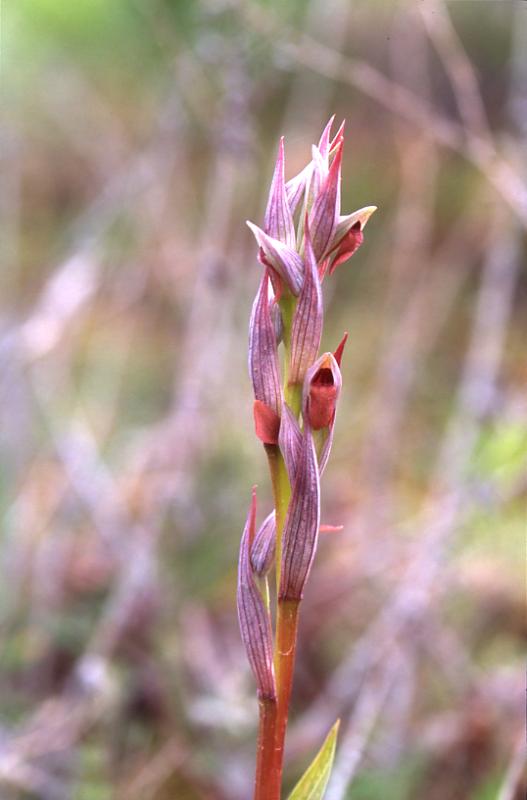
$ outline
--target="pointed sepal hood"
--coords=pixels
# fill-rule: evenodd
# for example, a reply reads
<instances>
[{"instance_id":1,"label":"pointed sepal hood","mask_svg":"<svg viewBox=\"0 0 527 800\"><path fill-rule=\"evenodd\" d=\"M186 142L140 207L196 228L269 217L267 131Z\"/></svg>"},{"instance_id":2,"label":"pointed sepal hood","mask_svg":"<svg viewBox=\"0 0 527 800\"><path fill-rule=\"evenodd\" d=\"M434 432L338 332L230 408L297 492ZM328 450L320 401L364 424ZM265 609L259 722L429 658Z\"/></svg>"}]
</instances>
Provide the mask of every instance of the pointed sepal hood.
<instances>
[{"instance_id":1,"label":"pointed sepal hood","mask_svg":"<svg viewBox=\"0 0 527 800\"><path fill-rule=\"evenodd\" d=\"M295 249L296 238L292 214L288 200L285 184L285 171L284 140L282 136L280 140L279 150L269 196L265 217L264 227L267 234L291 248Z\"/></svg>"},{"instance_id":2,"label":"pointed sepal hood","mask_svg":"<svg viewBox=\"0 0 527 800\"><path fill-rule=\"evenodd\" d=\"M251 222L247 221L248 226L252 232L260 248L260 259L263 264L275 270L285 284L294 295L298 295L302 286L303 276L303 264L300 255L292 248L273 237Z\"/></svg>"},{"instance_id":3,"label":"pointed sepal hood","mask_svg":"<svg viewBox=\"0 0 527 800\"><path fill-rule=\"evenodd\" d=\"M317 265L312 246L308 219L306 214L304 237L304 259L305 271L303 284L293 318L291 333L291 365L289 379L289 383L301 383L308 368L317 357L321 340L323 321L323 305L321 285Z\"/></svg>"}]
</instances>

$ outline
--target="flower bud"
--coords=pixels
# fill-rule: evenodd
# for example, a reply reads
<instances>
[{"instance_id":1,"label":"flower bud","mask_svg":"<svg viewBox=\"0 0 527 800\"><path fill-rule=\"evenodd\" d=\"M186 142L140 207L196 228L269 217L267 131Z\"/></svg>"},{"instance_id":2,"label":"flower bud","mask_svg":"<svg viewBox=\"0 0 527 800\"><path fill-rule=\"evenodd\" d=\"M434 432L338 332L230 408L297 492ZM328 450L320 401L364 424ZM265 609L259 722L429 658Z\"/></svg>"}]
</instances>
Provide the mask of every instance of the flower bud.
<instances>
[{"instance_id":1,"label":"flower bud","mask_svg":"<svg viewBox=\"0 0 527 800\"><path fill-rule=\"evenodd\" d=\"M256 680L259 698L275 699L276 695L273 662L273 653L271 619L255 581L250 559L250 552L254 537L256 510L256 494L253 488L253 496L241 542L238 573L237 604L241 637L246 650L248 660Z\"/></svg>"},{"instance_id":2,"label":"flower bud","mask_svg":"<svg viewBox=\"0 0 527 800\"><path fill-rule=\"evenodd\" d=\"M277 345L282 341L283 335L283 321L281 311L278 303L274 297L273 300L270 301L269 306L270 313L275 333L276 341Z\"/></svg>"},{"instance_id":3,"label":"flower bud","mask_svg":"<svg viewBox=\"0 0 527 800\"><path fill-rule=\"evenodd\" d=\"M269 571L273 565L275 555L276 521L274 509L266 518L258 530L254 538L251 549L251 563L254 573L259 577L264 577Z\"/></svg>"}]
</instances>

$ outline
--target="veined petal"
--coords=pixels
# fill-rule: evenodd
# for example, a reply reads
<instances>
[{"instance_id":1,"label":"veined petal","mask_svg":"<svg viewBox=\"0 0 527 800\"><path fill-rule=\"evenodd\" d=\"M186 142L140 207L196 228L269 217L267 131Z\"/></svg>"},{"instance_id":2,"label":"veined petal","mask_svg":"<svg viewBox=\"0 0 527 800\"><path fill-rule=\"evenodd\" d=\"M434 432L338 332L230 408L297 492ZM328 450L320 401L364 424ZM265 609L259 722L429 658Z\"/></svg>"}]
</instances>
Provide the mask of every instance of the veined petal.
<instances>
[{"instance_id":1,"label":"veined petal","mask_svg":"<svg viewBox=\"0 0 527 800\"><path fill-rule=\"evenodd\" d=\"M273 564L275 555L276 521L274 509L266 518L258 530L254 538L251 549L251 562L252 568L255 574L260 577L264 577L269 571Z\"/></svg>"},{"instance_id":2,"label":"veined petal","mask_svg":"<svg viewBox=\"0 0 527 800\"><path fill-rule=\"evenodd\" d=\"M269 309L269 276L266 269L261 281L259 289L253 304L249 328L249 373L252 381L255 398L269 407L278 415L280 414L282 393L275 328Z\"/></svg>"},{"instance_id":3,"label":"veined petal","mask_svg":"<svg viewBox=\"0 0 527 800\"><path fill-rule=\"evenodd\" d=\"M294 414L288 405L284 403L283 408L278 443L285 462L290 482L293 486L296 475L297 468L302 442L302 434L297 420Z\"/></svg>"},{"instance_id":4,"label":"veined petal","mask_svg":"<svg viewBox=\"0 0 527 800\"><path fill-rule=\"evenodd\" d=\"M342 144L337 149L326 179L315 199L311 210L309 219L311 228L311 236L314 254L317 261L321 259L326 250L335 230L340 208L340 187L342 152Z\"/></svg>"},{"instance_id":5,"label":"veined petal","mask_svg":"<svg viewBox=\"0 0 527 800\"><path fill-rule=\"evenodd\" d=\"M306 188L309 184L313 166L311 161L303 170L287 182L285 188L291 214L294 215L304 195Z\"/></svg>"},{"instance_id":6,"label":"veined petal","mask_svg":"<svg viewBox=\"0 0 527 800\"><path fill-rule=\"evenodd\" d=\"M343 145L344 139L344 133L346 122L347 121L343 120L334 138L330 143L329 148L329 155L330 157L335 154L336 151L339 146Z\"/></svg>"},{"instance_id":7,"label":"veined petal","mask_svg":"<svg viewBox=\"0 0 527 800\"><path fill-rule=\"evenodd\" d=\"M309 207L312 205L319 194L327 179L329 171L329 165L327 156L324 157L318 148L314 144L312 147L312 161L313 167L311 179L309 187L309 194L310 198Z\"/></svg>"},{"instance_id":8,"label":"veined petal","mask_svg":"<svg viewBox=\"0 0 527 800\"><path fill-rule=\"evenodd\" d=\"M254 537L256 509L256 495L254 489L252 500L241 542L238 573L237 603L240 632L250 665L256 680L259 697L271 699L276 697L273 661L272 631L270 617L256 583L250 561L250 550Z\"/></svg>"},{"instance_id":9,"label":"veined petal","mask_svg":"<svg viewBox=\"0 0 527 800\"><path fill-rule=\"evenodd\" d=\"M265 232L291 248L295 247L296 239L292 213L288 202L285 184L285 177L284 141L283 136L280 140L279 150L272 182L265 217Z\"/></svg>"},{"instance_id":10,"label":"veined petal","mask_svg":"<svg viewBox=\"0 0 527 800\"><path fill-rule=\"evenodd\" d=\"M309 176L309 180L306 184L303 207L300 216L297 234L297 240L301 242L304 235L305 222L308 213L313 207L315 201L324 186L328 176L329 167L327 157L323 157L320 151L316 145L312 145L312 152L311 171Z\"/></svg>"},{"instance_id":11,"label":"veined petal","mask_svg":"<svg viewBox=\"0 0 527 800\"><path fill-rule=\"evenodd\" d=\"M316 262L312 247L308 220L306 215L305 226L305 235L304 260L305 268L304 281L293 317L291 333L291 359L289 383L300 383L303 379L306 371L316 358L320 345L323 322L323 312L322 291Z\"/></svg>"},{"instance_id":12,"label":"veined petal","mask_svg":"<svg viewBox=\"0 0 527 800\"><path fill-rule=\"evenodd\" d=\"M335 115L332 115L326 126L323 131L318 144L318 148L323 158L328 158L330 149L330 141L331 129L333 125L335 119Z\"/></svg>"},{"instance_id":13,"label":"veined petal","mask_svg":"<svg viewBox=\"0 0 527 800\"><path fill-rule=\"evenodd\" d=\"M278 272L293 294L298 295L302 286L303 278L303 264L300 255L294 250L266 233L257 226L248 220L247 224L253 233L259 246L262 250L267 263Z\"/></svg>"},{"instance_id":14,"label":"veined petal","mask_svg":"<svg viewBox=\"0 0 527 800\"><path fill-rule=\"evenodd\" d=\"M306 421L296 476L288 509L283 532L281 572L279 594L280 599L301 600L305 584L315 555L320 522L320 495L318 466L311 432L308 422Z\"/></svg>"}]
</instances>

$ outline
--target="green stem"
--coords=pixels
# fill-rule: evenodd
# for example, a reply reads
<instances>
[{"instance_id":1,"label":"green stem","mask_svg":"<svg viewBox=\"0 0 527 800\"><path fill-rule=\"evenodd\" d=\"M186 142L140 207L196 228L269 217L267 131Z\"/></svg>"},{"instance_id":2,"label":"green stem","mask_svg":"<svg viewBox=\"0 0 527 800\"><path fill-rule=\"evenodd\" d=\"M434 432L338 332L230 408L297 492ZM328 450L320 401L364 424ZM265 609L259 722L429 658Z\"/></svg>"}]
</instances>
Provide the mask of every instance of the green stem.
<instances>
[{"instance_id":1,"label":"green stem","mask_svg":"<svg viewBox=\"0 0 527 800\"><path fill-rule=\"evenodd\" d=\"M270 473L272 483L276 517L276 575L277 597L279 591L282 545L282 537L285 520L291 492L286 466L282 455L278 445L264 445L268 459Z\"/></svg>"}]
</instances>

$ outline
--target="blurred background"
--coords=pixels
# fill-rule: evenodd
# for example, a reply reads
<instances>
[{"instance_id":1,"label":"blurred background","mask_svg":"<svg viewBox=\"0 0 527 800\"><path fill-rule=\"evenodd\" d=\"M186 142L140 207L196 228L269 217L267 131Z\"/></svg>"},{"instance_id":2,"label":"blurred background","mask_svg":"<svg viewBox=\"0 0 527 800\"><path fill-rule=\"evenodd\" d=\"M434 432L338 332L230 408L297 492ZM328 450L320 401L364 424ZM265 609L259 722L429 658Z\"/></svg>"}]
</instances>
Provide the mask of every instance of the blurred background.
<instances>
[{"instance_id":1,"label":"blurred background","mask_svg":"<svg viewBox=\"0 0 527 800\"><path fill-rule=\"evenodd\" d=\"M0 797L4 800L243 800L251 796L257 716L254 688L237 630L235 587L238 547L252 484L258 482L261 519L271 506L264 454L253 434L251 389L246 369L247 323L260 269L245 218L262 221L279 135L285 134L288 178L301 169L330 114L347 121L342 209L378 205L359 253L325 282L327 350L350 330L334 449L323 483L323 522L345 525L343 532L323 536L303 606L286 779L291 786L310 760L336 717L342 718L340 744L327 800L518 800L525 795L523 728L525 621L523 584L527 478L527 273L525 263L527 216L527 2L510 0L352 0L19 0L3 10L2 251L0 333L0 509Z\"/></svg>"}]
</instances>

